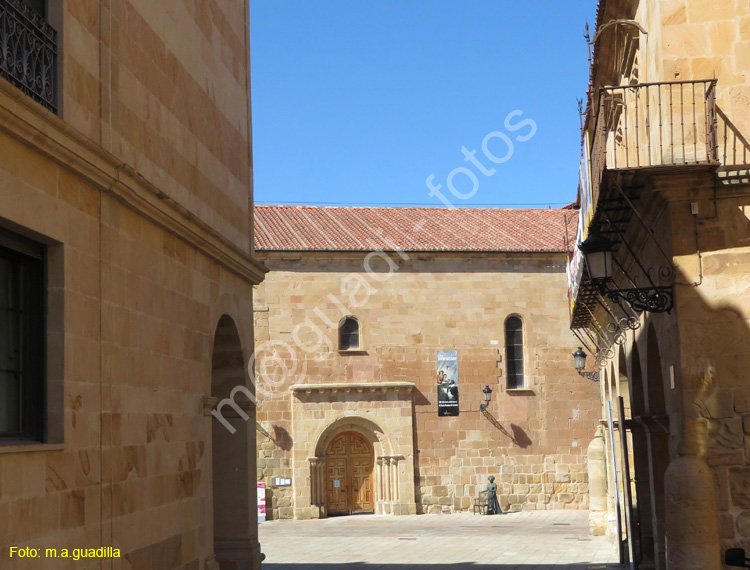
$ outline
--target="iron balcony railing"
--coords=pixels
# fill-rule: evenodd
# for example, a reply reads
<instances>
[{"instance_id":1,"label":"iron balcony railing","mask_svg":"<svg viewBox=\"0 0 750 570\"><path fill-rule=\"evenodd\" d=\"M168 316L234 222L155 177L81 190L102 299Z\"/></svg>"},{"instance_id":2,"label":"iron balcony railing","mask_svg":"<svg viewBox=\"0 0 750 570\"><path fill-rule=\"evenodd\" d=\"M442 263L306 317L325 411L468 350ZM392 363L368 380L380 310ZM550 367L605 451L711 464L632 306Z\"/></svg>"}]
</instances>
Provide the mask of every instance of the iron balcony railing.
<instances>
[{"instance_id":1,"label":"iron balcony railing","mask_svg":"<svg viewBox=\"0 0 750 570\"><path fill-rule=\"evenodd\" d=\"M746 170L750 169L750 143L737 127L721 109L717 106L716 110L718 118L718 151L719 159L723 167L727 169L735 168Z\"/></svg>"},{"instance_id":2,"label":"iron balcony railing","mask_svg":"<svg viewBox=\"0 0 750 570\"><path fill-rule=\"evenodd\" d=\"M716 79L711 80L649 83L602 88L600 92L597 136L603 133L607 144L601 149L603 141L599 141L600 150L606 151L606 169L613 170L718 163L716 96Z\"/></svg>"},{"instance_id":3,"label":"iron balcony railing","mask_svg":"<svg viewBox=\"0 0 750 570\"><path fill-rule=\"evenodd\" d=\"M56 32L44 18L22 0L0 0L0 75L53 112L57 112L57 53Z\"/></svg>"}]
</instances>

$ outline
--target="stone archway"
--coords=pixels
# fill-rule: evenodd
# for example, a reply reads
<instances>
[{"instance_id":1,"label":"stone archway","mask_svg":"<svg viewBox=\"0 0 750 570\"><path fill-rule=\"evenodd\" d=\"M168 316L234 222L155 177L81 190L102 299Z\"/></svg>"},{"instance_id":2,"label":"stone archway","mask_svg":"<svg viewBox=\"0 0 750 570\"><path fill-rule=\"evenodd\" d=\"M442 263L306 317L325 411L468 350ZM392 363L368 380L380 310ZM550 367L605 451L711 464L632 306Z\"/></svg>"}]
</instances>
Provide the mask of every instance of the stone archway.
<instances>
[{"instance_id":1,"label":"stone archway","mask_svg":"<svg viewBox=\"0 0 750 570\"><path fill-rule=\"evenodd\" d=\"M299 384L290 387L292 404L292 425L293 513L295 519L319 518L326 517L324 473L327 446L339 433L350 431L361 434L372 447L374 456L375 513L380 514L416 514L415 489L415 464L413 397L414 383L403 382L353 383Z\"/></svg>"},{"instance_id":2,"label":"stone archway","mask_svg":"<svg viewBox=\"0 0 750 570\"><path fill-rule=\"evenodd\" d=\"M237 386L248 387L245 362L240 337L233 319L224 313L219 320L215 333L212 355L211 397L224 420L211 417L212 462L213 547L216 557L214 564L206 567L224 570L260 570L260 549L257 539L257 498L255 482L255 411L249 400L239 396L234 399L235 405L221 405L225 398L232 399L232 392Z\"/></svg>"},{"instance_id":3,"label":"stone archway","mask_svg":"<svg viewBox=\"0 0 750 570\"><path fill-rule=\"evenodd\" d=\"M315 443L313 451L314 455L309 458L310 468L310 489L311 503L319 508L321 517L328 516L329 496L329 475L327 469L331 466L326 457L332 445L342 434L349 433L356 434L371 446L374 456L373 483L373 492L374 510L376 514L408 514L411 510L408 505L413 504L413 479L405 479L404 474L411 470L404 468L411 467L403 454L394 453L394 442L376 422L363 416L348 415L340 418L319 430L314 439ZM404 506L402 495L407 495L408 503Z\"/></svg>"}]
</instances>

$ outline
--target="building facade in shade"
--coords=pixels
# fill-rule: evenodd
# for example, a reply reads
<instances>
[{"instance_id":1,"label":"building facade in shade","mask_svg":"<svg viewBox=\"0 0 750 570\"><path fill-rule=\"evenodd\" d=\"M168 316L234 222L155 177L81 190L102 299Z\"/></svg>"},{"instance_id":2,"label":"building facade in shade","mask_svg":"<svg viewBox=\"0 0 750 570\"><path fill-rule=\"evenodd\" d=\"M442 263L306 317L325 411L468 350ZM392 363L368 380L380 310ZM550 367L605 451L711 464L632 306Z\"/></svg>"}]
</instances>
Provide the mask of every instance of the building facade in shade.
<instances>
[{"instance_id":1,"label":"building facade in shade","mask_svg":"<svg viewBox=\"0 0 750 570\"><path fill-rule=\"evenodd\" d=\"M705 2L701 0L601 0L598 9L584 132L578 244L569 266L572 327L599 373L603 420L613 410L613 431L605 430L591 448L592 525L622 538L622 555L641 568L719 570L727 547L750 548L750 380L750 312L746 280L750 269L750 39L750 4L746 1Z\"/></svg>"},{"instance_id":2,"label":"building facade in shade","mask_svg":"<svg viewBox=\"0 0 750 570\"><path fill-rule=\"evenodd\" d=\"M577 341L568 328L569 310L565 292L565 214L574 218L576 211L413 208L326 208L298 206L256 206L256 253L269 271L254 300L258 402L258 478L266 483L269 518L315 518L366 511L391 515L472 510L490 475L495 475L502 510L588 508L586 450L595 434L598 412L598 386L575 373L571 356Z\"/></svg>"},{"instance_id":3,"label":"building facade in shade","mask_svg":"<svg viewBox=\"0 0 750 570\"><path fill-rule=\"evenodd\" d=\"M182 3L127 0L72 2L0 1L0 301L0 567L11 569L39 568L39 559L19 558L12 548L30 547L70 557L68 568L259 569L261 556L257 539L254 427L236 414L234 436L209 414L214 406L236 386L249 383L246 365L253 351L252 287L261 281L265 271L253 257L248 7L244 0ZM113 557L73 559L75 549L101 549Z\"/></svg>"}]
</instances>

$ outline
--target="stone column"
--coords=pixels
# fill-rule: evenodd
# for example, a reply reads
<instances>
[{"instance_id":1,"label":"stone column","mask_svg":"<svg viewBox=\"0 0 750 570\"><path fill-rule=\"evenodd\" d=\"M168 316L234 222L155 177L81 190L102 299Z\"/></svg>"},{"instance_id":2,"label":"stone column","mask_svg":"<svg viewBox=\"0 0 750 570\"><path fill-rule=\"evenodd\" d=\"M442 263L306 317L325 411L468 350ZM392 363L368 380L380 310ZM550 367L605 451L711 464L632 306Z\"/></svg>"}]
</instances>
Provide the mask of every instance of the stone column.
<instances>
[{"instance_id":1,"label":"stone column","mask_svg":"<svg viewBox=\"0 0 750 570\"><path fill-rule=\"evenodd\" d=\"M603 426L599 425L594 438L589 445L587 453L589 488L589 524L591 534L595 536L605 535L607 520L607 476L606 453Z\"/></svg>"},{"instance_id":2,"label":"stone column","mask_svg":"<svg viewBox=\"0 0 750 570\"><path fill-rule=\"evenodd\" d=\"M376 514L383 514L382 501L383 503L382 478L382 458L376 458L376 466L374 470L375 477L374 490L375 510Z\"/></svg>"},{"instance_id":3,"label":"stone column","mask_svg":"<svg viewBox=\"0 0 750 570\"><path fill-rule=\"evenodd\" d=\"M237 538L235 539L215 539L215 549L217 553L217 558L214 562L219 561L218 568L230 568L233 570L261 570L261 563L265 557L261 552L259 543L256 539Z\"/></svg>"},{"instance_id":4,"label":"stone column","mask_svg":"<svg viewBox=\"0 0 750 570\"><path fill-rule=\"evenodd\" d=\"M391 462L389 457L383 457L383 464L385 475L385 499L388 503L392 502L391 483L391 467L390 469Z\"/></svg>"},{"instance_id":5,"label":"stone column","mask_svg":"<svg viewBox=\"0 0 750 570\"><path fill-rule=\"evenodd\" d=\"M313 518L319 518L324 516L324 510L326 501L325 490L325 457L313 457L308 459L310 466L310 516Z\"/></svg>"},{"instance_id":6,"label":"stone column","mask_svg":"<svg viewBox=\"0 0 750 570\"><path fill-rule=\"evenodd\" d=\"M319 501L318 504L320 507L324 507L326 503L326 461L324 457L320 457L322 458L318 458L318 471L317 484Z\"/></svg>"},{"instance_id":7,"label":"stone column","mask_svg":"<svg viewBox=\"0 0 750 570\"><path fill-rule=\"evenodd\" d=\"M703 420L686 420L686 432L683 436L678 451L678 457L671 462L665 474L666 530L667 570L721 570L721 555L718 522L718 509L714 478L709 467L699 453L707 447L707 423Z\"/></svg>"},{"instance_id":8,"label":"stone column","mask_svg":"<svg viewBox=\"0 0 750 570\"><path fill-rule=\"evenodd\" d=\"M399 491L398 476L398 457L391 457L391 471L392 469L391 484L392 489L391 493L393 503L398 503L400 499Z\"/></svg>"}]
</instances>

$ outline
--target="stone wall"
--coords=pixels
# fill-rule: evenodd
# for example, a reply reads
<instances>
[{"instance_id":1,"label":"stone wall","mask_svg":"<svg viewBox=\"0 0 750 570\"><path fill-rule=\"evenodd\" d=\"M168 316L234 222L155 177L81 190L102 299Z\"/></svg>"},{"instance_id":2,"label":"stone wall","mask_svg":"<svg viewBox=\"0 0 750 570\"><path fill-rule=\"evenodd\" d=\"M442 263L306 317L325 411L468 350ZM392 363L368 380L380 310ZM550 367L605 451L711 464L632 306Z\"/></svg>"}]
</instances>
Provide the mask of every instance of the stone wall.
<instances>
[{"instance_id":1,"label":"stone wall","mask_svg":"<svg viewBox=\"0 0 750 570\"><path fill-rule=\"evenodd\" d=\"M276 442L259 435L258 477L267 481L274 476L293 477L294 487L269 490L269 517L306 516L309 470L300 472L295 457L310 457L308 448L316 446L313 430L325 429L330 416L314 416L292 385L358 384L375 386L392 382L414 384L408 418L413 427L408 444L413 463L415 504L418 512L472 509L474 499L493 473L498 479L501 505L506 509L587 508L586 450L592 438L599 411L596 385L574 373L571 354L579 344L569 330L563 254L406 254L407 260L392 253L392 265L370 256L373 273L363 270L367 253L261 253L270 272L256 292L255 317L260 425ZM438 350L457 350L459 358L460 416L437 417L436 354ZM521 316L524 324L526 384L522 390L506 390L504 322L509 315ZM402 416L382 414L353 390L351 396L326 396L328 409L375 419L384 432L396 432ZM337 324L343 315L353 315L361 322L361 352L337 351ZM478 411L485 385L494 389L487 417Z\"/></svg>"},{"instance_id":2,"label":"stone wall","mask_svg":"<svg viewBox=\"0 0 750 570\"><path fill-rule=\"evenodd\" d=\"M0 446L0 567L21 570L52 564L60 568L78 568L216 570L214 520L226 515L215 507L214 481L220 489L228 473L212 466L212 421L203 399L212 395L212 356L222 352L223 339L215 335L222 315L230 320L239 357L238 383L243 381L253 344L252 285L262 279L263 271L250 256L250 155L245 2L176 4L127 1L49 3L58 13L63 85L60 116L51 115L3 79L0 84L0 226L47 246L47 388L49 436L45 442ZM10 546L61 549L112 547L119 549L122 557L103 562L99 559L44 561L9 557ZM259 568L254 492L244 503L245 568ZM252 474L254 429L251 422L242 458Z\"/></svg>"},{"instance_id":3,"label":"stone wall","mask_svg":"<svg viewBox=\"0 0 750 570\"><path fill-rule=\"evenodd\" d=\"M718 79L717 105L739 132L746 133L750 131L750 119L746 110L750 104L750 78L747 71L747 62L750 57L750 8L746 0L728 0L720 2L705 0L651 0L639 2L635 18L645 26L649 34L640 36L641 82L659 82ZM724 129L725 121L720 118L720 128ZM720 152L724 152L724 146L720 143Z\"/></svg>"},{"instance_id":4,"label":"stone wall","mask_svg":"<svg viewBox=\"0 0 750 570\"><path fill-rule=\"evenodd\" d=\"M750 269L750 248L746 245L750 234L750 185L721 192L721 200L714 202L704 197L712 190L704 186L703 192L695 192L692 198L707 215L697 222L702 257L703 280L699 287L681 290L678 309L682 375L681 391L686 426L697 420L703 425L691 442L693 450L710 468L715 481L720 535L724 545L750 548L750 530L745 522L750 514L748 495L750 476L750 367L750 305L747 300L746 277ZM692 228L684 208L674 207L674 244L686 244ZM678 265L692 277L697 277L695 254L687 251L688 247L676 245Z\"/></svg>"},{"instance_id":5,"label":"stone wall","mask_svg":"<svg viewBox=\"0 0 750 570\"><path fill-rule=\"evenodd\" d=\"M66 123L132 168L148 182L245 251L252 243L248 189L250 185L250 139L248 5L244 0L230 0L184 3L119 0L66 2L62 16L53 21L62 39L61 59L63 84L61 114Z\"/></svg>"},{"instance_id":6,"label":"stone wall","mask_svg":"<svg viewBox=\"0 0 750 570\"><path fill-rule=\"evenodd\" d=\"M26 146L0 133L0 187L4 196L2 214L34 237L51 241L50 249L61 257L60 271L50 274L51 290L59 290L58 302L50 308L62 328L50 331L51 368L63 381L59 388L64 412L59 425L62 440L60 444L0 447L0 515L6 523L0 526L0 564L4 568L37 568L39 561L8 558L9 547L76 548L112 546L120 549L124 558L115 561L115 568L142 568L155 551L170 555L169 568L191 568L213 552L211 524L202 513L212 512L211 419L203 416L201 398L211 394L211 357L214 331L223 309L230 313L241 333L243 346L252 351L252 323L242 317L251 313L252 286L208 257L50 161L42 159ZM98 568L100 563L78 564L75 568Z\"/></svg>"}]
</instances>

